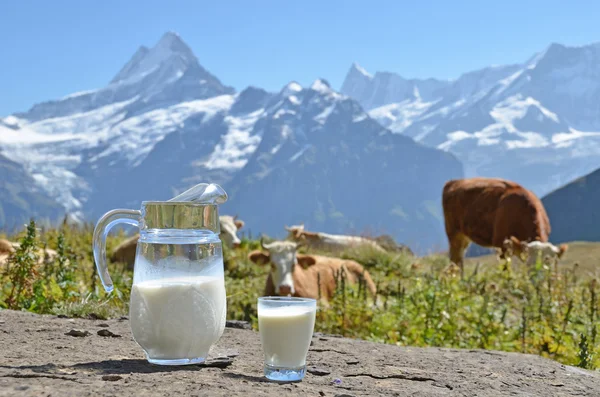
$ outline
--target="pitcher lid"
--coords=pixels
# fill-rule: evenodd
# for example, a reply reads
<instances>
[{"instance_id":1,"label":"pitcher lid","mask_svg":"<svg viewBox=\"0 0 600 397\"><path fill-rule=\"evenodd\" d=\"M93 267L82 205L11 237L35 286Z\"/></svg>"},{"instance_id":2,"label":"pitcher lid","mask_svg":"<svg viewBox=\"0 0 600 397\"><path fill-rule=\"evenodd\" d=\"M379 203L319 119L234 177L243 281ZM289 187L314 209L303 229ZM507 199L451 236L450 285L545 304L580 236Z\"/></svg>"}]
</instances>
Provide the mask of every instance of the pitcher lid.
<instances>
[{"instance_id":1,"label":"pitcher lid","mask_svg":"<svg viewBox=\"0 0 600 397\"><path fill-rule=\"evenodd\" d=\"M200 204L192 202L168 202L146 201L142 203L140 229L144 230L153 229L182 229L209 230L215 233L220 233L218 206L213 204Z\"/></svg>"},{"instance_id":2,"label":"pitcher lid","mask_svg":"<svg viewBox=\"0 0 600 397\"><path fill-rule=\"evenodd\" d=\"M218 205L224 203L228 198L227 194L222 187L217 184L200 183L167 201L146 201L142 202L142 221L140 225L141 229L186 229L209 230L219 234L220 228L218 212Z\"/></svg>"}]
</instances>

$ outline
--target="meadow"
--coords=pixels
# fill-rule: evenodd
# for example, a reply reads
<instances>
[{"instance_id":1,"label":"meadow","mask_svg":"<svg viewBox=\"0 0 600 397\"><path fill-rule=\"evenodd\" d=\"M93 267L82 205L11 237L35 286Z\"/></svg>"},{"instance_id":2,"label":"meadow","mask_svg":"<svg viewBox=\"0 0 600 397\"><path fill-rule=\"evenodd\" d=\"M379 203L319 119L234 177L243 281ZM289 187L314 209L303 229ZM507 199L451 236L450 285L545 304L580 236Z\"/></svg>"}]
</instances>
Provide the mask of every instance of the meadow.
<instances>
[{"instance_id":1,"label":"meadow","mask_svg":"<svg viewBox=\"0 0 600 397\"><path fill-rule=\"evenodd\" d=\"M471 349L487 349L537 354L568 364L590 369L600 369L600 338L598 334L599 298L600 290L594 250L600 251L600 244L575 243L562 264L538 262L532 269L516 261L501 262L492 257L469 259L463 279L452 267L445 255L417 257L404 253L381 253L368 248L350 250L341 254L345 258L354 259L366 267L377 284L378 293L375 299L366 296L364 290L340 281L334 298L327 307L319 306L315 331L403 346L432 346ZM92 225L42 230L33 223L14 236L0 236L22 244L0 271L0 308L77 317L106 318L127 315L132 273L124 263L110 263L115 289L111 295L105 293L98 279L92 256ZM259 247L259 241L245 238L238 249L224 251L228 300L228 319L247 320L256 328L256 298L262 295L269 268L253 264L247 258L248 252ZM38 266L39 249L45 247L57 250L57 257ZM106 239L108 253L127 237L122 232Z\"/></svg>"}]
</instances>

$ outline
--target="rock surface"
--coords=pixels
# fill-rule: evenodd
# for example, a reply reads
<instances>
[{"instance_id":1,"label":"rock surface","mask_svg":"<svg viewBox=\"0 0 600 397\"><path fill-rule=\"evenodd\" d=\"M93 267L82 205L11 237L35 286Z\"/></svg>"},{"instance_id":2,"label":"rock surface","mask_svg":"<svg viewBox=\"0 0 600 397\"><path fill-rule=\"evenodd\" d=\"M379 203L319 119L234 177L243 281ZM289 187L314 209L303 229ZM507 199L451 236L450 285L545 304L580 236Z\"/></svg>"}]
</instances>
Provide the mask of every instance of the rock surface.
<instances>
[{"instance_id":1,"label":"rock surface","mask_svg":"<svg viewBox=\"0 0 600 397\"><path fill-rule=\"evenodd\" d=\"M69 319L3 310L0 314L0 396L119 396L142 395L165 396L228 396L244 394L255 396L301 395L306 396L410 396L491 396L510 395L533 396L600 396L600 374L563 365L537 356L491 351L426 348L405 348L315 334L308 356L308 364L311 369L301 383L276 384L266 381L262 373L262 354L259 335L255 331L228 328L211 353L209 364L178 367L163 367L148 364L141 349L133 342L127 319L104 320ZM122 338L113 338L96 335L100 324ZM91 334L83 338L64 335L72 329L87 331Z\"/></svg>"}]
</instances>

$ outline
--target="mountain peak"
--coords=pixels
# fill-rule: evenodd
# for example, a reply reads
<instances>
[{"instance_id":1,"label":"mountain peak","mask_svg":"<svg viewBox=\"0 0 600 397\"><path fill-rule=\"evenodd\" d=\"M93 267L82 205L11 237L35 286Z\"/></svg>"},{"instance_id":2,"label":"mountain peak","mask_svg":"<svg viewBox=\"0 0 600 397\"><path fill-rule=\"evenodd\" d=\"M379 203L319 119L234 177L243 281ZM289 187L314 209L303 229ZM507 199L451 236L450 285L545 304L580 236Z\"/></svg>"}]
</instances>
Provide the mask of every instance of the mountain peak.
<instances>
[{"instance_id":1,"label":"mountain peak","mask_svg":"<svg viewBox=\"0 0 600 397\"><path fill-rule=\"evenodd\" d=\"M173 31L167 31L167 32L163 34L163 35L157 44L164 43L168 45L173 44L185 44L181 38L179 34Z\"/></svg>"},{"instance_id":2,"label":"mountain peak","mask_svg":"<svg viewBox=\"0 0 600 397\"><path fill-rule=\"evenodd\" d=\"M316 80L315 80L311 86L310 88L313 90L321 92L329 92L331 91L331 87L328 81L324 79L320 78Z\"/></svg>"},{"instance_id":3,"label":"mountain peak","mask_svg":"<svg viewBox=\"0 0 600 397\"><path fill-rule=\"evenodd\" d=\"M364 76L365 77L370 78L374 77L369 73L362 67L356 62L353 62L350 69L349 74L352 73L357 73Z\"/></svg>"},{"instance_id":4,"label":"mountain peak","mask_svg":"<svg viewBox=\"0 0 600 397\"><path fill-rule=\"evenodd\" d=\"M282 88L280 94L285 97L292 95L294 95L302 91L303 89L301 85L295 81L292 81Z\"/></svg>"},{"instance_id":5,"label":"mountain peak","mask_svg":"<svg viewBox=\"0 0 600 397\"><path fill-rule=\"evenodd\" d=\"M153 51L179 54L186 57L194 57L192 50L189 47L181 38L177 33L170 31L165 33L157 43L153 49Z\"/></svg>"},{"instance_id":6,"label":"mountain peak","mask_svg":"<svg viewBox=\"0 0 600 397\"><path fill-rule=\"evenodd\" d=\"M193 64L197 64L197 60L192 51L176 32L166 32L151 50L142 45L127 63L111 81L111 83L125 82L128 80L137 80L157 69L167 62L176 62L185 67Z\"/></svg>"}]
</instances>

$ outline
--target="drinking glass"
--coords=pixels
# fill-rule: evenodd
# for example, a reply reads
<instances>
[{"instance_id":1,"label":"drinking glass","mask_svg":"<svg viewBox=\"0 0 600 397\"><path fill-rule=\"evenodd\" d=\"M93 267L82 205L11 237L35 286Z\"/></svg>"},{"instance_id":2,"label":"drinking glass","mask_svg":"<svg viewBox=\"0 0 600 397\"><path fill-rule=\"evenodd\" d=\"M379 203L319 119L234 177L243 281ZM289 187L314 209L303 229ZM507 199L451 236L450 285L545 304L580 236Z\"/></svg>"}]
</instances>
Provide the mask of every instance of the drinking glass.
<instances>
[{"instance_id":1,"label":"drinking glass","mask_svg":"<svg viewBox=\"0 0 600 397\"><path fill-rule=\"evenodd\" d=\"M276 381L299 381L304 378L306 370L306 358L312 337L314 328L316 312L316 300L308 298L284 297L259 297L258 302L258 325L265 358L264 373L268 379Z\"/></svg>"}]
</instances>

